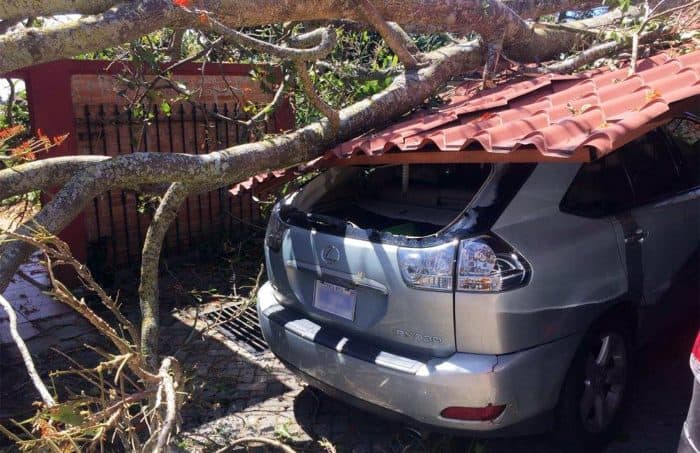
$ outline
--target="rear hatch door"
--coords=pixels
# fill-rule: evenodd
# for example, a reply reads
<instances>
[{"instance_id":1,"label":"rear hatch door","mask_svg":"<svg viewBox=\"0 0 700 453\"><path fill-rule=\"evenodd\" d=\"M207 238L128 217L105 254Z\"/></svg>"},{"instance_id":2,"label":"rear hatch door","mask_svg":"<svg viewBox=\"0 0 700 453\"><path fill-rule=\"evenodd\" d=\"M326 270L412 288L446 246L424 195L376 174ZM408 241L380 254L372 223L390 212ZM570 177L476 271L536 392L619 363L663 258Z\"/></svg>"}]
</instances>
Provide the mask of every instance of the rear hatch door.
<instances>
[{"instance_id":1,"label":"rear hatch door","mask_svg":"<svg viewBox=\"0 0 700 453\"><path fill-rule=\"evenodd\" d=\"M415 353L439 357L449 355L455 351L453 292L415 289L407 286L402 277L399 266L397 246L355 237L351 238L298 226L291 226L285 231L280 251L266 250L269 277L282 297L281 303L303 313L321 324L341 331L351 337L366 341L395 353Z\"/></svg>"}]
</instances>

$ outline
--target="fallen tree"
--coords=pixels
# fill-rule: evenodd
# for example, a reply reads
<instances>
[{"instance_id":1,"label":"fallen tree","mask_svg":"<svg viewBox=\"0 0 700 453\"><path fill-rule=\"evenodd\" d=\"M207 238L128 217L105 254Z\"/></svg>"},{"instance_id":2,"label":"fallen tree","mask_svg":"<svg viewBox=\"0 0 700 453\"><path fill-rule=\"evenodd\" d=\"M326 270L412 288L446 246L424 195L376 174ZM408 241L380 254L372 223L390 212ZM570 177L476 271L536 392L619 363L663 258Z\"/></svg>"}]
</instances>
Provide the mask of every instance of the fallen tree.
<instances>
[{"instance_id":1,"label":"fallen tree","mask_svg":"<svg viewBox=\"0 0 700 453\"><path fill-rule=\"evenodd\" d=\"M166 187L143 246L140 287L141 327L132 344L120 354L140 352L139 371L147 385L157 389L176 386L167 376L178 365L158 355L158 271L162 239L185 197L229 185L268 170L292 167L320 156L331 146L386 123L414 109L462 74L478 71L484 86L489 86L501 60L520 65L523 72L570 71L628 48L636 59L639 44L677 38L684 25L697 19L700 2L676 0L647 1L630 8L613 8L592 14L589 9L600 6L600 1L540 0L410 0L399 2L380 0L299 0L292 2L240 0L47 1L30 13L28 0L7 0L0 7L0 56L0 74L33 64L116 46L167 27L172 30L172 64L180 60L184 29L198 34L203 42L201 51L184 60L205 60L211 52L225 44L270 57L284 68L285 75L271 104L253 118L262 119L274 109L290 80L322 118L291 132L201 155L172 154L143 152L109 158L84 156L53 158L16 165L0 171L0 199L59 186L58 192L34 217L0 239L0 292L5 289L18 267L40 243L31 240L39 231L46 238L59 233L96 197L109 190ZM308 66L330 55L337 46L337 27L375 29L400 62L391 72L379 72L379 78L394 77L388 86L373 96L336 108L317 92ZM446 44L427 52L420 52L409 32L450 34ZM30 27L36 15L47 17L78 13L79 18L56 25ZM250 28L283 23L274 39L259 39ZM560 15L571 8L579 11L576 19L564 23L537 20L547 15ZM173 428L171 413L162 425L165 437L155 436L160 446ZM572 56L556 65L542 65L563 54Z\"/></svg>"}]
</instances>

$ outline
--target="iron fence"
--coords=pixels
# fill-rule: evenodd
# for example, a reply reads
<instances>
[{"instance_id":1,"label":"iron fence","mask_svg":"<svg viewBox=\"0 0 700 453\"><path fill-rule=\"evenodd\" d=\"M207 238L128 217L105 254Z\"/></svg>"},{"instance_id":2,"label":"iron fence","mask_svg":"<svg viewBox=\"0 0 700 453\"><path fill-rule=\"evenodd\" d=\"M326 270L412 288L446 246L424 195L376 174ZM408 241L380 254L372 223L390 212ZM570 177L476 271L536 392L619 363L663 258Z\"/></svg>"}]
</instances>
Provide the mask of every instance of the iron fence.
<instances>
[{"instance_id":1,"label":"iron fence","mask_svg":"<svg viewBox=\"0 0 700 453\"><path fill-rule=\"evenodd\" d=\"M168 108L154 106L146 111L142 108L126 109L121 105L84 105L76 120L77 141L80 154L115 156L142 151L170 153L204 154L214 150L246 142L248 136L241 122L249 117L236 103L181 103ZM239 239L248 233L251 228L260 228L260 206L255 200L251 189L242 189L233 197L225 187L214 191L189 197L182 207L164 242L164 254L181 254L204 248L211 244L216 247L224 239ZM91 268L108 266L116 269L125 265L130 266L138 263L144 235L157 205L154 201L129 190L109 191L97 198L84 214L88 245L88 264ZM265 127L277 130L273 118Z\"/></svg>"}]
</instances>

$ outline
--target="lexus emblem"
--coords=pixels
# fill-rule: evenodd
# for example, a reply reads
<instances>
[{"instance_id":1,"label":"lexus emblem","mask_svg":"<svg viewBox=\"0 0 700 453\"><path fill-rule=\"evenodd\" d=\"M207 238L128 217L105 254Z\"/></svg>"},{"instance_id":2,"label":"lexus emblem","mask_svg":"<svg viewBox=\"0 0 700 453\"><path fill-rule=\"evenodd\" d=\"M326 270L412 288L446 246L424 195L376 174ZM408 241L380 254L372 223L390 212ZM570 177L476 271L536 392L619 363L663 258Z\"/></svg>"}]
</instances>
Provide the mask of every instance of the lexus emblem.
<instances>
[{"instance_id":1,"label":"lexus emblem","mask_svg":"<svg viewBox=\"0 0 700 453\"><path fill-rule=\"evenodd\" d=\"M333 246L334 245L329 245L322 251L321 256L322 260L327 263L332 264L337 263L340 258L340 253L337 247Z\"/></svg>"}]
</instances>

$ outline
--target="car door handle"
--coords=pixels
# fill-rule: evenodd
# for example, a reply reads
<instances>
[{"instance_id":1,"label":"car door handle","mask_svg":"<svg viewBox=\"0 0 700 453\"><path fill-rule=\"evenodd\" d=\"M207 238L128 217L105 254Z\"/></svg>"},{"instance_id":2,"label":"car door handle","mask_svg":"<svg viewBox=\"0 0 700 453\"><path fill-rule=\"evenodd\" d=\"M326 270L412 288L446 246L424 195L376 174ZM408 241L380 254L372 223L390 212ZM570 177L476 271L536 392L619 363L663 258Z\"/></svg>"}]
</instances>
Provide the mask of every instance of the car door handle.
<instances>
[{"instance_id":1,"label":"car door handle","mask_svg":"<svg viewBox=\"0 0 700 453\"><path fill-rule=\"evenodd\" d=\"M650 236L648 232L640 228L625 237L625 243L635 242L640 243L644 242L647 237Z\"/></svg>"}]
</instances>

